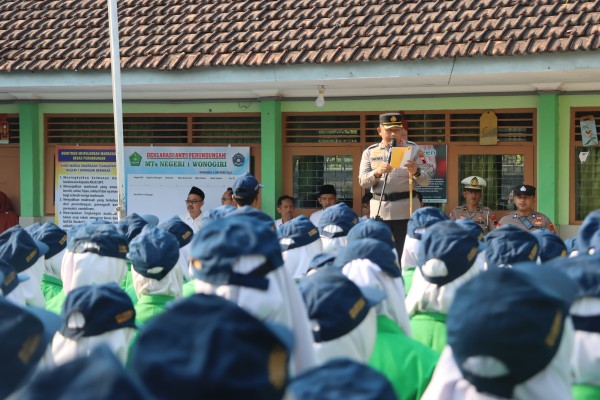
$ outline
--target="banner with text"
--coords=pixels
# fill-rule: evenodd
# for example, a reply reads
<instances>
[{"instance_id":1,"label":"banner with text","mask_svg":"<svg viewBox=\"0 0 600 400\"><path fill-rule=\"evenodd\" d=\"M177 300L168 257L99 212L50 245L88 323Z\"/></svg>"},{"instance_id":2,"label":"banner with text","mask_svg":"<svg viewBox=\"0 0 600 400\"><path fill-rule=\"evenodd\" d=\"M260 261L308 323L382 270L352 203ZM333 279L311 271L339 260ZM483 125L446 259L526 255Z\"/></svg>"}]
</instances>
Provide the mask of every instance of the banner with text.
<instances>
[{"instance_id":1,"label":"banner with text","mask_svg":"<svg viewBox=\"0 0 600 400\"><path fill-rule=\"evenodd\" d=\"M76 147L72 148L56 148L55 193L55 223L64 229L68 229L72 226L91 219L102 219L112 222L117 222L116 208L117 204L117 186L116 155L114 149L94 147L95 148Z\"/></svg>"},{"instance_id":2,"label":"banner with text","mask_svg":"<svg viewBox=\"0 0 600 400\"><path fill-rule=\"evenodd\" d=\"M231 187L238 176L250 171L250 147L140 147L125 147L127 213L153 214L163 221L175 215L181 215L187 212L184 202L192 186L196 186L205 192L205 203L201 210L206 211L221 205L221 196L227 187Z\"/></svg>"},{"instance_id":3,"label":"banner with text","mask_svg":"<svg viewBox=\"0 0 600 400\"><path fill-rule=\"evenodd\" d=\"M423 154L419 154L419 159L420 167L423 171L427 171L431 177L431 181L428 187L417 186L417 190L423 195L423 200L426 205L431 205L447 203L447 178L446 173L447 149L447 145L419 145Z\"/></svg>"}]
</instances>

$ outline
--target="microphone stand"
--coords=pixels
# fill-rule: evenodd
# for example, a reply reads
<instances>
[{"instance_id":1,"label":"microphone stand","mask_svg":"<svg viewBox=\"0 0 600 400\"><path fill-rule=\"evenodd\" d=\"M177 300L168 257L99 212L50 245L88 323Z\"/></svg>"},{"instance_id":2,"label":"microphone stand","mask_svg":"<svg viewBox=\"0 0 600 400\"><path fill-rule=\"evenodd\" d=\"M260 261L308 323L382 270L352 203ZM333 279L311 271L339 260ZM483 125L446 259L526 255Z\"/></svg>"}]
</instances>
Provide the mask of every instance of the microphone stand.
<instances>
[{"instance_id":1,"label":"microphone stand","mask_svg":"<svg viewBox=\"0 0 600 400\"><path fill-rule=\"evenodd\" d=\"M380 221L383 219L379 216L381 206L383 199L383 195L384 195L387 182L387 180L389 173L386 173L384 177L384 181L382 189L380 194L379 205L378 207L376 217L375 215L374 219ZM390 147L390 149L387 161L388 165L391 162L393 147L396 147L396 139L392 139Z\"/></svg>"}]
</instances>

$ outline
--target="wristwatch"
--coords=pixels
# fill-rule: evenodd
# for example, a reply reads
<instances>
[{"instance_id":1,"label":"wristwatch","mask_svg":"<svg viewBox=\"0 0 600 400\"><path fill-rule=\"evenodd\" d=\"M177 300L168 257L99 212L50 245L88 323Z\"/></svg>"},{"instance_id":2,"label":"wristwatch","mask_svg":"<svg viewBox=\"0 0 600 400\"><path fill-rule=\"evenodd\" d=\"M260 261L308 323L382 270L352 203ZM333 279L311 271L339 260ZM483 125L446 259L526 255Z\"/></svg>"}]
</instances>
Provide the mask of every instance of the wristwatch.
<instances>
[{"instance_id":1,"label":"wristwatch","mask_svg":"<svg viewBox=\"0 0 600 400\"><path fill-rule=\"evenodd\" d=\"M415 177L419 177L421 175L421 171L420 168L417 167L417 171L413 176Z\"/></svg>"}]
</instances>

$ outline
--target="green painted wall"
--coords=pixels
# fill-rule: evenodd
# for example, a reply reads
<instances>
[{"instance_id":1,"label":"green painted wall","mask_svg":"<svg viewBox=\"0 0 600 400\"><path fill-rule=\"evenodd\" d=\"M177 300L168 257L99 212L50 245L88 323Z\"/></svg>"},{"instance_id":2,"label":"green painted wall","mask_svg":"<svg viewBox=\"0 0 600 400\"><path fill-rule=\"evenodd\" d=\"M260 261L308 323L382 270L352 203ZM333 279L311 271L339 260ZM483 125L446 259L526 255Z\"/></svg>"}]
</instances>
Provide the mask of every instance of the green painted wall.
<instances>
[{"instance_id":1,"label":"green painted wall","mask_svg":"<svg viewBox=\"0 0 600 400\"><path fill-rule=\"evenodd\" d=\"M538 120L536 157L537 161L537 180L536 187L537 209L548 216L554 223L558 223L558 203L557 199L558 175L558 171L559 165L557 161L559 130L558 123L559 119L558 108L559 95L552 93L544 93L539 95Z\"/></svg>"},{"instance_id":2,"label":"green painted wall","mask_svg":"<svg viewBox=\"0 0 600 400\"><path fill-rule=\"evenodd\" d=\"M21 217L38 217L43 216L43 204L44 186L43 181L44 143L43 126L39 122L39 105L32 103L24 103L19 106L20 146L20 177L21 199Z\"/></svg>"},{"instance_id":3,"label":"green painted wall","mask_svg":"<svg viewBox=\"0 0 600 400\"><path fill-rule=\"evenodd\" d=\"M276 216L276 200L281 195L282 189L282 129L281 104L280 100L270 99L261 102L261 183L265 186L262 190L262 211L274 217Z\"/></svg>"}]
</instances>

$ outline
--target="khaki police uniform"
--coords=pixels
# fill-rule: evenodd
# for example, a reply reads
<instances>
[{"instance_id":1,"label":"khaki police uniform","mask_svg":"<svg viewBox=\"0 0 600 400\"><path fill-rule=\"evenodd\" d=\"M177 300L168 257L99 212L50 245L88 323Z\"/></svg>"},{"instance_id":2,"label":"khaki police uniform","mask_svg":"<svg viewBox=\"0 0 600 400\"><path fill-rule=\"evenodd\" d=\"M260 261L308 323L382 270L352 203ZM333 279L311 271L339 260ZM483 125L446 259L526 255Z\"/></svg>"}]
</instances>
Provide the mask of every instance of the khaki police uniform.
<instances>
[{"instance_id":1,"label":"khaki police uniform","mask_svg":"<svg viewBox=\"0 0 600 400\"><path fill-rule=\"evenodd\" d=\"M556 233L556 230L550 219L546 216L544 214L535 212L527 216L520 217L518 213L514 213L508 214L501 218L498 225L513 225L517 226L522 229L529 231L534 231L538 229L547 229L555 233Z\"/></svg>"},{"instance_id":2,"label":"khaki police uniform","mask_svg":"<svg viewBox=\"0 0 600 400\"><path fill-rule=\"evenodd\" d=\"M484 234L488 233L498 225L498 221L496 216L489 207L483 206L478 206L473 210L469 211L466 205L465 205L454 208L450 214L450 218L454 221L465 218L470 219L479 224L482 229ZM482 178L478 176L471 176L464 178L460 183L464 185L462 190L475 190L482 191L487 185L486 181Z\"/></svg>"},{"instance_id":3,"label":"khaki police uniform","mask_svg":"<svg viewBox=\"0 0 600 400\"><path fill-rule=\"evenodd\" d=\"M483 206L478 206L474 211L469 211L466 206L460 206L453 209L450 215L451 220L455 221L459 219L467 218L472 220L479 224L482 229L484 234L488 233L492 230L498 225L498 221L496 216L489 207Z\"/></svg>"},{"instance_id":4,"label":"khaki police uniform","mask_svg":"<svg viewBox=\"0 0 600 400\"><path fill-rule=\"evenodd\" d=\"M371 188L374 197L370 202L370 217L375 217L379 208L380 199L382 200L379 215L382 220L406 220L410 219L409 194L409 172L403 168L395 168L388 174L383 200L380 196L384 183L385 173L381 178L374 177L374 169L380 164L388 161L391 149L387 147L381 142L370 146L363 151L359 171L359 185L364 188ZM416 190L416 185L429 186L431 178L426 168L420 168L420 174L414 174L413 190ZM423 153L419 146L413 142L407 140L406 145L412 147L412 160L419 165L426 166ZM419 209L420 205L417 195L413 192L412 200L413 210Z\"/></svg>"}]
</instances>

